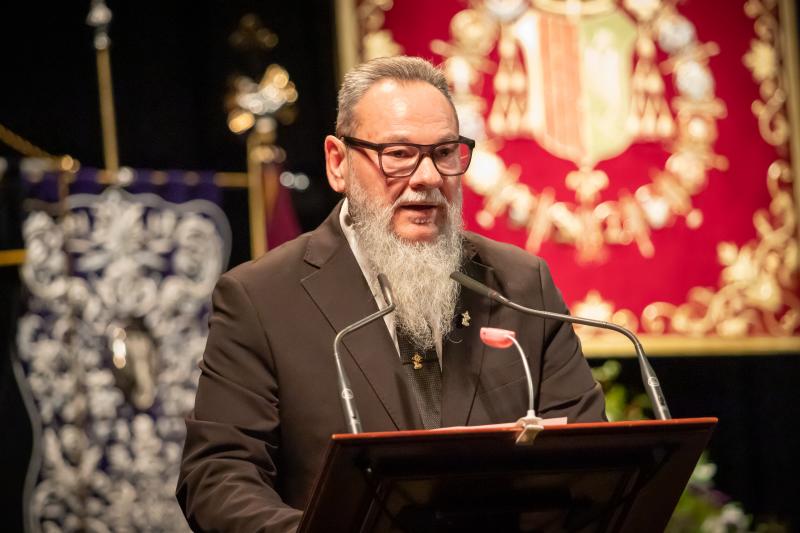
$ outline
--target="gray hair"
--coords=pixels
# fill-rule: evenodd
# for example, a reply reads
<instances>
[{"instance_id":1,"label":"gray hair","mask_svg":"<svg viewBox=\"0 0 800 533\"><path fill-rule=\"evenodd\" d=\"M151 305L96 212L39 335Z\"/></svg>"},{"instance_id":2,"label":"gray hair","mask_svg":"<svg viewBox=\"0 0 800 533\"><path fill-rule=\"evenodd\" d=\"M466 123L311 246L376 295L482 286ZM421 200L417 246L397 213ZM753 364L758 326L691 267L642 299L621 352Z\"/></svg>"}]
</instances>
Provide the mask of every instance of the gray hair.
<instances>
[{"instance_id":1,"label":"gray hair","mask_svg":"<svg viewBox=\"0 0 800 533\"><path fill-rule=\"evenodd\" d=\"M355 114L355 107L368 90L379 81L390 79L405 82L421 82L430 84L444 95L455 112L447 80L443 72L428 61L419 57L403 56L393 56L374 59L359 65L346 74L338 94L338 110L336 126L336 136L351 135L358 125Z\"/></svg>"}]
</instances>

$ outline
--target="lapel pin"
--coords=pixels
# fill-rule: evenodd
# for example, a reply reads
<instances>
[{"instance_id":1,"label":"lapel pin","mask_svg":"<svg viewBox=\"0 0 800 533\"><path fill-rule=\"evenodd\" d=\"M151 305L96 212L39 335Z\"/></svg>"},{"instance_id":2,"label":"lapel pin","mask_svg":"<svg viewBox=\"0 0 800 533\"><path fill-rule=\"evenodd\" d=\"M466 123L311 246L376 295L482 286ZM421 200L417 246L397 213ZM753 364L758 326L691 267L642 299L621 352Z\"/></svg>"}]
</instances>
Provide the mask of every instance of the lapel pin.
<instances>
[{"instance_id":1,"label":"lapel pin","mask_svg":"<svg viewBox=\"0 0 800 533\"><path fill-rule=\"evenodd\" d=\"M468 311L464 311L466 312L461 313L461 325L465 327L469 327L471 318Z\"/></svg>"}]
</instances>

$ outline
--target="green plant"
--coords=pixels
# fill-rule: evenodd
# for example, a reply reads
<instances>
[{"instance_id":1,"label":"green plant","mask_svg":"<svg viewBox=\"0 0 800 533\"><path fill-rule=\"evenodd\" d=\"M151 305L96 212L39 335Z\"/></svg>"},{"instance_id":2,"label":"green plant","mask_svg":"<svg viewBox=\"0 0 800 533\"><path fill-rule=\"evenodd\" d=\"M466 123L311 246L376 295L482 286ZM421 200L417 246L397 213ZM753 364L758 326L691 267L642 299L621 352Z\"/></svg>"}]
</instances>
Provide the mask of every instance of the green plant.
<instances>
[{"instance_id":1,"label":"green plant","mask_svg":"<svg viewBox=\"0 0 800 533\"><path fill-rule=\"evenodd\" d=\"M708 455L704 451L694 470L666 528L666 533L787 533L788 529L785 525L775 522L759 524L755 530L750 529L754 519L743 510L742 505L714 488L713 479L717 469L716 465L708 460ZM620 375L621 365L617 360L607 360L602 365L592 368L593 377L602 385L606 400L606 415L610 421L637 420L652 418L649 398L643 393L631 393L626 386L616 382Z\"/></svg>"}]
</instances>

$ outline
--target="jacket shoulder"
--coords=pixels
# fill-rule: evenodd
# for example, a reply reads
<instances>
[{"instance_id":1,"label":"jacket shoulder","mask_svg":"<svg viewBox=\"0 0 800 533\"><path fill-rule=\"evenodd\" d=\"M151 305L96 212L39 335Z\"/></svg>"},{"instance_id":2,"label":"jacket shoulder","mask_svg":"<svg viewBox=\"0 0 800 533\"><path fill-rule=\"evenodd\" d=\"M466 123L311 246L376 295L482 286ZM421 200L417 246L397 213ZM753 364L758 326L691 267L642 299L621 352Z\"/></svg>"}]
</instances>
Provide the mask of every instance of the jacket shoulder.
<instances>
[{"instance_id":1,"label":"jacket shoulder","mask_svg":"<svg viewBox=\"0 0 800 533\"><path fill-rule=\"evenodd\" d=\"M485 265L493 268L501 272L510 271L528 270L533 269L538 271L544 264L544 260L514 245L490 239L472 232L465 232L465 238L467 242L467 246L472 248L476 255L475 260Z\"/></svg>"},{"instance_id":2,"label":"jacket shoulder","mask_svg":"<svg viewBox=\"0 0 800 533\"><path fill-rule=\"evenodd\" d=\"M292 279L298 280L304 277L304 273L309 266L305 264L304 258L311 235L310 231L267 252L258 258L240 264L226 272L222 277L234 280L249 288L259 287L276 283L284 283Z\"/></svg>"}]
</instances>

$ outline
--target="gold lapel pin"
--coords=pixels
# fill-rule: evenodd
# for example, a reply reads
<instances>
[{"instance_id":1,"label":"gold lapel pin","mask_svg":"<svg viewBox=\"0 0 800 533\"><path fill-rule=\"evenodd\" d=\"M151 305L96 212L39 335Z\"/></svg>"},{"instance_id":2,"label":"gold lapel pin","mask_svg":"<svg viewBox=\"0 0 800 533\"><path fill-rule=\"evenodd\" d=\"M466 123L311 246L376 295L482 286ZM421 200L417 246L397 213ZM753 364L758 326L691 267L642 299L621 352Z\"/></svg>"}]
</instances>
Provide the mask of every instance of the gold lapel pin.
<instances>
[{"instance_id":1,"label":"gold lapel pin","mask_svg":"<svg viewBox=\"0 0 800 533\"><path fill-rule=\"evenodd\" d=\"M470 315L468 311L464 311L466 312L461 313L461 322L462 326L467 327L470 325L470 321L471 319Z\"/></svg>"},{"instance_id":2,"label":"gold lapel pin","mask_svg":"<svg viewBox=\"0 0 800 533\"><path fill-rule=\"evenodd\" d=\"M418 353L415 353L412 357L411 359L413 363L413 368L414 370L418 370L422 368L423 357Z\"/></svg>"}]
</instances>

